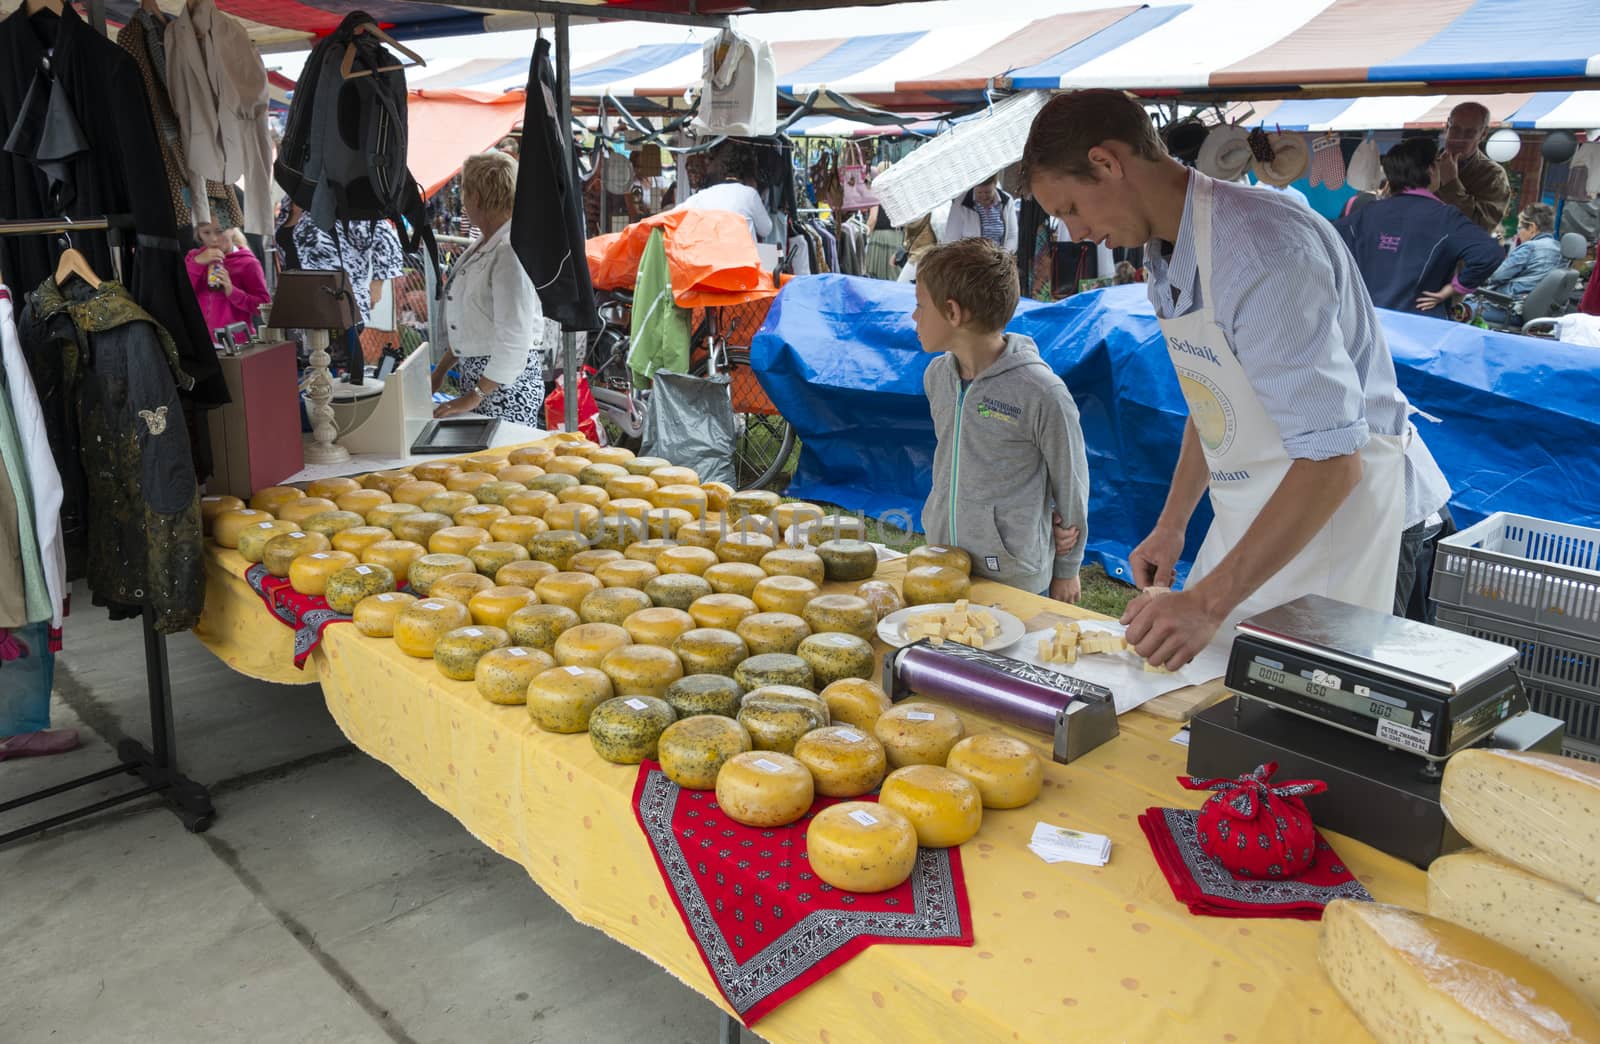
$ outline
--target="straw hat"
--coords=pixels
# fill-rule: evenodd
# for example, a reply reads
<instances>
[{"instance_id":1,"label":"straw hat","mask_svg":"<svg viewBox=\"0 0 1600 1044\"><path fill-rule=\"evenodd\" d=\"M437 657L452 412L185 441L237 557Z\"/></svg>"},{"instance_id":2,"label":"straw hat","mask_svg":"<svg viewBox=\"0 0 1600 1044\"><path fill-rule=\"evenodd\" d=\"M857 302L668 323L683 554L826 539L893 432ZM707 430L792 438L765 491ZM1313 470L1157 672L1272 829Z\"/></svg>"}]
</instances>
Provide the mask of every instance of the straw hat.
<instances>
[{"instance_id":1,"label":"straw hat","mask_svg":"<svg viewBox=\"0 0 1600 1044\"><path fill-rule=\"evenodd\" d=\"M1211 129L1200 149L1195 164L1196 169L1219 180L1233 181L1242 176L1249 167L1252 156L1244 129L1235 125L1223 124Z\"/></svg>"},{"instance_id":2,"label":"straw hat","mask_svg":"<svg viewBox=\"0 0 1600 1044\"><path fill-rule=\"evenodd\" d=\"M1273 158L1268 162L1257 161L1254 168L1257 178L1268 185L1283 187L1303 176L1310 167L1310 150L1303 134L1291 131L1268 134L1268 140L1272 148Z\"/></svg>"}]
</instances>

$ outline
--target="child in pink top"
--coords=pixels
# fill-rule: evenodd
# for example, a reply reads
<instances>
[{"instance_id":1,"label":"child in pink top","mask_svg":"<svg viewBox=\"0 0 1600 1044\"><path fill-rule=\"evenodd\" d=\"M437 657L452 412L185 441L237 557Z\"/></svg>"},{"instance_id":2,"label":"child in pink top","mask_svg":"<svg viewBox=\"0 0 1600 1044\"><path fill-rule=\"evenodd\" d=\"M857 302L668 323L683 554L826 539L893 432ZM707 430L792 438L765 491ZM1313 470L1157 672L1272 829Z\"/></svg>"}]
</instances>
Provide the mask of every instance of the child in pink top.
<instances>
[{"instance_id":1,"label":"child in pink top","mask_svg":"<svg viewBox=\"0 0 1600 1044\"><path fill-rule=\"evenodd\" d=\"M245 244L242 234L236 229L224 229L214 222L196 226L196 235L202 246L187 255L186 262L189 276L208 329L213 331L242 320L253 333L257 307L271 301L261 264Z\"/></svg>"}]
</instances>

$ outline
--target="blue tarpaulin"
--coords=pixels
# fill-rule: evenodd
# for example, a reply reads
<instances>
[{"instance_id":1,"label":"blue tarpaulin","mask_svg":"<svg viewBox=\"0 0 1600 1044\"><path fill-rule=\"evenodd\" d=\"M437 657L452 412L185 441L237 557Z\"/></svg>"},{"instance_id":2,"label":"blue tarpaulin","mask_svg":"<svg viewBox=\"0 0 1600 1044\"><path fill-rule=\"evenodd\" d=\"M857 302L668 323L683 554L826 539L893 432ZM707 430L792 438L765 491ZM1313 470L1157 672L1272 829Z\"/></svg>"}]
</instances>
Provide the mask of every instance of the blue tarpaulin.
<instances>
[{"instance_id":1,"label":"blue tarpaulin","mask_svg":"<svg viewBox=\"0 0 1600 1044\"><path fill-rule=\"evenodd\" d=\"M1440 419L1439 425L1417 418L1418 427L1455 491L1451 509L1462 527L1500 509L1580 525L1600 526L1600 351L1484 330L1433 318L1380 311L1402 388L1417 408ZM800 464L789 494L833 503L876 517L902 511L915 521L932 483L934 432L922 386L922 373L933 357L921 352L911 323L912 285L828 274L794 279L781 291L752 347L752 365L768 395L802 440ZM1128 551L1144 537L1162 508L1187 412L1142 285L1085 293L1053 305L1024 301L1007 329L1030 336L1073 394L1082 416L1091 480L1088 558L1125 577ZM1186 556L1196 553L1210 514L1204 502L1190 530Z\"/></svg>"}]
</instances>

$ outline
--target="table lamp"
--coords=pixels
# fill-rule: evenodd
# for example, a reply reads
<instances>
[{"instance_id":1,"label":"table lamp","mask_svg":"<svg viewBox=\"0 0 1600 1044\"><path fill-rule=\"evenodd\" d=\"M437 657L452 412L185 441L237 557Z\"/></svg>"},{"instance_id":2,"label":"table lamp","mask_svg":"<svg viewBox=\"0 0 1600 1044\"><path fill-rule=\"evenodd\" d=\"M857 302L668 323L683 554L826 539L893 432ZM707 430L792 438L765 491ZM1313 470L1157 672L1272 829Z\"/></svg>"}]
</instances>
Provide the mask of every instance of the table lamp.
<instances>
[{"instance_id":1,"label":"table lamp","mask_svg":"<svg viewBox=\"0 0 1600 1044\"><path fill-rule=\"evenodd\" d=\"M350 452L336 441L338 432L331 403L333 384L329 368L332 360L328 351L331 331L348 329L357 322L356 309L348 274L344 271L285 270L280 273L269 322L270 327L281 329L297 328L306 330L310 370L305 389L313 442L305 450L305 461L312 464L340 463L350 458Z\"/></svg>"}]
</instances>

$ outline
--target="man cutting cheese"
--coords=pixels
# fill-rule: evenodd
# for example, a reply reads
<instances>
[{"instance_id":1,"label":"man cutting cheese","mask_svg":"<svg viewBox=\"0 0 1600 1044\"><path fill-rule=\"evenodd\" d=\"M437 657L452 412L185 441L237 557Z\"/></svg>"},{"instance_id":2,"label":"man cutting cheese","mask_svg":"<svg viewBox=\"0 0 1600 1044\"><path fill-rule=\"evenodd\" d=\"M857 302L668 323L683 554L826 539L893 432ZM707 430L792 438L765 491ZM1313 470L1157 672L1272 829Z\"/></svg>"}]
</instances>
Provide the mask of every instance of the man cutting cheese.
<instances>
[{"instance_id":1,"label":"man cutting cheese","mask_svg":"<svg viewBox=\"0 0 1600 1044\"><path fill-rule=\"evenodd\" d=\"M1094 90L1058 96L1039 112L1023 155L1025 185L1046 211L1063 220L1076 238L1119 248L1145 245L1149 292L1190 414L1165 506L1153 530L1129 555L1136 585L1169 585L1184 547L1184 530L1202 494L1209 492L1215 517L1182 593L1135 599L1124 614L1128 640L1151 664L1179 668L1239 619L1310 592L1388 612L1392 608L1399 540L1404 521L1403 444L1407 409L1381 329L1355 264L1329 222L1278 194L1212 179L1169 158L1142 106L1122 92Z\"/></svg>"}]
</instances>

